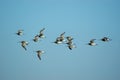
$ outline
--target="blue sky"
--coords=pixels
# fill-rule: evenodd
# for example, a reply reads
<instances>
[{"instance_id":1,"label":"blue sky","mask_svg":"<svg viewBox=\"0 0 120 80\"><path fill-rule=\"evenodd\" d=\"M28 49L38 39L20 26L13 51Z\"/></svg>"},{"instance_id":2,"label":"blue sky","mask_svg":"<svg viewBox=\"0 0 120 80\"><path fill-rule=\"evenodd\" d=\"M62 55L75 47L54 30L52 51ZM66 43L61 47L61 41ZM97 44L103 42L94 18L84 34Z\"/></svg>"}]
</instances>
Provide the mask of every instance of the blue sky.
<instances>
[{"instance_id":1,"label":"blue sky","mask_svg":"<svg viewBox=\"0 0 120 80\"><path fill-rule=\"evenodd\" d=\"M0 43L0 80L120 80L120 40L119 36L120 32L120 0L0 0L0 29L1 27L0 36L1 36ZM56 45L52 43L62 32L66 32L65 37L69 35L74 37L74 42L77 47L72 50L69 50L66 45ZM108 36L113 40L107 43L101 42L100 40L96 40L97 46L89 46L85 44L89 42L89 40L94 38L96 39L100 39L105 36ZM46 38L36 43L32 42L33 37L43 28L45 28L45 32ZM27 47L27 51L24 50L18 42L22 40L26 40L30 43ZM42 60L40 62L34 50L35 51L39 49L44 50L46 53L41 56ZM18 29L24 29L24 36L19 36L15 35Z\"/></svg>"}]
</instances>

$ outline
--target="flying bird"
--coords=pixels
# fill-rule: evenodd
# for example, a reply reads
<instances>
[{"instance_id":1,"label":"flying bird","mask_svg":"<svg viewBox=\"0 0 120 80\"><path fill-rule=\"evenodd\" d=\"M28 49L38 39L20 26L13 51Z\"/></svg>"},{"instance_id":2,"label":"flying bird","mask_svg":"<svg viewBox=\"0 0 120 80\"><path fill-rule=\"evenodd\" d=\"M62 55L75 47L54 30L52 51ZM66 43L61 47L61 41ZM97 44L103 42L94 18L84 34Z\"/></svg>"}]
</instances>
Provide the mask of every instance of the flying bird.
<instances>
[{"instance_id":1,"label":"flying bird","mask_svg":"<svg viewBox=\"0 0 120 80\"><path fill-rule=\"evenodd\" d=\"M101 41L106 42L111 41L111 39L107 37L103 37L101 40Z\"/></svg>"},{"instance_id":2,"label":"flying bird","mask_svg":"<svg viewBox=\"0 0 120 80\"><path fill-rule=\"evenodd\" d=\"M61 44L63 42L60 40L60 36L59 38L58 36L54 42L56 44Z\"/></svg>"},{"instance_id":3,"label":"flying bird","mask_svg":"<svg viewBox=\"0 0 120 80\"><path fill-rule=\"evenodd\" d=\"M39 59L40 61L41 59L41 54L45 53L43 52L45 51L39 50L37 51L36 52Z\"/></svg>"},{"instance_id":4,"label":"flying bird","mask_svg":"<svg viewBox=\"0 0 120 80\"><path fill-rule=\"evenodd\" d=\"M96 46L97 45L94 41L97 39L94 39L90 40L91 41L87 44L91 46Z\"/></svg>"},{"instance_id":5,"label":"flying bird","mask_svg":"<svg viewBox=\"0 0 120 80\"><path fill-rule=\"evenodd\" d=\"M26 46L28 45L28 42L24 41L21 41L21 46L26 50L27 50Z\"/></svg>"},{"instance_id":6,"label":"flying bird","mask_svg":"<svg viewBox=\"0 0 120 80\"><path fill-rule=\"evenodd\" d=\"M34 42L38 42L39 40L39 35L36 35L33 40Z\"/></svg>"},{"instance_id":7,"label":"flying bird","mask_svg":"<svg viewBox=\"0 0 120 80\"><path fill-rule=\"evenodd\" d=\"M67 39L66 44L70 45L73 44L73 38L71 36L67 36L66 39Z\"/></svg>"},{"instance_id":8,"label":"flying bird","mask_svg":"<svg viewBox=\"0 0 120 80\"><path fill-rule=\"evenodd\" d=\"M56 38L57 39L53 42L56 44L61 44L65 41L64 36L65 32L64 31L61 35L60 33L60 36Z\"/></svg>"},{"instance_id":9,"label":"flying bird","mask_svg":"<svg viewBox=\"0 0 120 80\"><path fill-rule=\"evenodd\" d=\"M66 44L67 44L69 49L72 50L74 48L76 48L76 46L73 42L73 38L71 36L67 36L66 38L67 40Z\"/></svg>"},{"instance_id":10,"label":"flying bird","mask_svg":"<svg viewBox=\"0 0 120 80\"><path fill-rule=\"evenodd\" d=\"M19 36L22 36L23 34L23 30L18 30L16 34Z\"/></svg>"},{"instance_id":11,"label":"flying bird","mask_svg":"<svg viewBox=\"0 0 120 80\"><path fill-rule=\"evenodd\" d=\"M45 38L45 36L43 32L44 32L45 28L44 28L42 29L41 29L39 34L39 38Z\"/></svg>"}]
</instances>

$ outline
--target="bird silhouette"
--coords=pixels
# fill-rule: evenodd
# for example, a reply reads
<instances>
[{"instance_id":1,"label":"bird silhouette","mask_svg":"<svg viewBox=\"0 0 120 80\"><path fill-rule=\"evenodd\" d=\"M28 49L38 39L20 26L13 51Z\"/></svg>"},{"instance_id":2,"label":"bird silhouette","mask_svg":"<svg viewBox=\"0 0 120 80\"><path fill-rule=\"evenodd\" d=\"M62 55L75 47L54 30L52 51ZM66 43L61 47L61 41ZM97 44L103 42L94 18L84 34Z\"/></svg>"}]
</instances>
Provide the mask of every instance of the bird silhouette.
<instances>
[{"instance_id":1,"label":"bird silhouette","mask_svg":"<svg viewBox=\"0 0 120 80\"><path fill-rule=\"evenodd\" d=\"M62 44L65 40L64 36L65 32L61 33L59 37L58 36L54 42L56 44Z\"/></svg>"},{"instance_id":2,"label":"bird silhouette","mask_svg":"<svg viewBox=\"0 0 120 80\"><path fill-rule=\"evenodd\" d=\"M39 59L40 61L41 59L41 54L45 53L43 52L45 51L39 50L37 51L36 52Z\"/></svg>"},{"instance_id":3,"label":"bird silhouette","mask_svg":"<svg viewBox=\"0 0 120 80\"><path fill-rule=\"evenodd\" d=\"M45 36L43 32L44 32L45 28L44 28L42 29L41 29L39 34L39 38L45 38Z\"/></svg>"},{"instance_id":4,"label":"bird silhouette","mask_svg":"<svg viewBox=\"0 0 120 80\"><path fill-rule=\"evenodd\" d=\"M16 34L19 36L22 36L23 34L23 30L18 30Z\"/></svg>"},{"instance_id":5,"label":"bird silhouette","mask_svg":"<svg viewBox=\"0 0 120 80\"><path fill-rule=\"evenodd\" d=\"M107 37L103 37L101 40L101 41L106 42L111 41L111 39Z\"/></svg>"},{"instance_id":6,"label":"bird silhouette","mask_svg":"<svg viewBox=\"0 0 120 80\"><path fill-rule=\"evenodd\" d=\"M55 41L53 42L56 44L61 44L62 42L60 38L61 37L57 37Z\"/></svg>"},{"instance_id":7,"label":"bird silhouette","mask_svg":"<svg viewBox=\"0 0 120 80\"><path fill-rule=\"evenodd\" d=\"M33 40L34 42L38 42L39 40L39 35L36 35Z\"/></svg>"},{"instance_id":8,"label":"bird silhouette","mask_svg":"<svg viewBox=\"0 0 120 80\"><path fill-rule=\"evenodd\" d=\"M66 39L66 44L70 45L73 44L73 38L70 36L68 36L66 37L67 41Z\"/></svg>"},{"instance_id":9,"label":"bird silhouette","mask_svg":"<svg viewBox=\"0 0 120 80\"><path fill-rule=\"evenodd\" d=\"M28 42L24 41L21 41L21 46L26 50L27 50L26 45L28 45Z\"/></svg>"},{"instance_id":10,"label":"bird silhouette","mask_svg":"<svg viewBox=\"0 0 120 80\"><path fill-rule=\"evenodd\" d=\"M96 46L97 45L94 41L97 39L94 39L90 40L91 41L87 44L91 46Z\"/></svg>"}]
</instances>

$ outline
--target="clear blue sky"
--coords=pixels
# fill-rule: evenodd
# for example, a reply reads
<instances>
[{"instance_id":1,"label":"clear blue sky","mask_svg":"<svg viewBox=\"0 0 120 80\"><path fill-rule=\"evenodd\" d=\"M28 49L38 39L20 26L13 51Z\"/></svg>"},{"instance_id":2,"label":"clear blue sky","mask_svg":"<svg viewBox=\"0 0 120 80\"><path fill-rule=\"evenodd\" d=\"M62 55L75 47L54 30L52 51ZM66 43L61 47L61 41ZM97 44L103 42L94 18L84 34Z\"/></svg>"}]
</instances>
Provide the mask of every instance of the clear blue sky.
<instances>
[{"instance_id":1,"label":"clear blue sky","mask_svg":"<svg viewBox=\"0 0 120 80\"><path fill-rule=\"evenodd\" d=\"M0 0L0 37L1 35L0 44L0 80L120 80L120 36L119 38L120 30L120 0ZM56 45L52 43L58 35L63 32L66 32L65 36L69 35L74 37L74 43L76 43L77 47L71 51L64 45ZM95 42L99 45L93 47L86 45L90 39L94 38L99 39L105 36L109 36L112 40L111 42L105 43L98 40ZM32 40L34 36L38 33L40 29L45 28L46 28L45 32L46 38L35 44ZM19 41L25 40L30 43L27 47L28 50L26 51L21 47ZM42 59L40 62L36 54L34 51L39 50L37 49L45 50L45 54L41 55ZM15 34L18 29L24 29L24 35L20 37Z\"/></svg>"}]
</instances>

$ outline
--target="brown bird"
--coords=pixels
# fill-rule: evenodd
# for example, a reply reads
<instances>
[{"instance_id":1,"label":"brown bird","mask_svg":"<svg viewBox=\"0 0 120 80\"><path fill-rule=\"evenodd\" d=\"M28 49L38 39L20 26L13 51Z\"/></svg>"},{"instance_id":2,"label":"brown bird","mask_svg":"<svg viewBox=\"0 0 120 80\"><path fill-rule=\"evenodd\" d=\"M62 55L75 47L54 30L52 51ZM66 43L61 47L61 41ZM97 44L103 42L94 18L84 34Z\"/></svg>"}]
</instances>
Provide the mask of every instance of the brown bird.
<instances>
[{"instance_id":1,"label":"brown bird","mask_svg":"<svg viewBox=\"0 0 120 80\"><path fill-rule=\"evenodd\" d=\"M22 36L23 34L23 30L18 30L16 34L19 36Z\"/></svg>"},{"instance_id":2,"label":"brown bird","mask_svg":"<svg viewBox=\"0 0 120 80\"><path fill-rule=\"evenodd\" d=\"M94 39L90 40L91 41L87 44L91 46L96 46L97 45L94 41L97 39Z\"/></svg>"},{"instance_id":3,"label":"brown bird","mask_svg":"<svg viewBox=\"0 0 120 80\"><path fill-rule=\"evenodd\" d=\"M26 50L27 50L26 46L28 45L28 42L24 41L21 41L21 46Z\"/></svg>"},{"instance_id":4,"label":"brown bird","mask_svg":"<svg viewBox=\"0 0 120 80\"><path fill-rule=\"evenodd\" d=\"M60 36L56 38L57 39L53 42L56 44L61 44L65 41L64 36L65 32L64 31L61 35L60 33Z\"/></svg>"},{"instance_id":5,"label":"brown bird","mask_svg":"<svg viewBox=\"0 0 120 80\"><path fill-rule=\"evenodd\" d=\"M66 39L67 39L66 44L70 45L73 44L73 38L71 36L67 36Z\"/></svg>"},{"instance_id":6,"label":"brown bird","mask_svg":"<svg viewBox=\"0 0 120 80\"><path fill-rule=\"evenodd\" d=\"M41 59L41 54L45 53L43 52L45 51L39 50L37 51L36 52L39 59L40 61Z\"/></svg>"},{"instance_id":7,"label":"brown bird","mask_svg":"<svg viewBox=\"0 0 120 80\"><path fill-rule=\"evenodd\" d=\"M60 41L59 37L53 42L56 44L61 44L63 42L61 41Z\"/></svg>"},{"instance_id":8,"label":"brown bird","mask_svg":"<svg viewBox=\"0 0 120 80\"><path fill-rule=\"evenodd\" d=\"M111 39L107 37L103 37L101 40L101 41L106 42L111 41Z\"/></svg>"},{"instance_id":9,"label":"brown bird","mask_svg":"<svg viewBox=\"0 0 120 80\"><path fill-rule=\"evenodd\" d=\"M36 35L33 40L34 42L38 42L39 40L39 35Z\"/></svg>"},{"instance_id":10,"label":"brown bird","mask_svg":"<svg viewBox=\"0 0 120 80\"><path fill-rule=\"evenodd\" d=\"M43 32L45 29L44 27L43 29L41 29L39 34L39 38L45 38L45 36Z\"/></svg>"}]
</instances>

